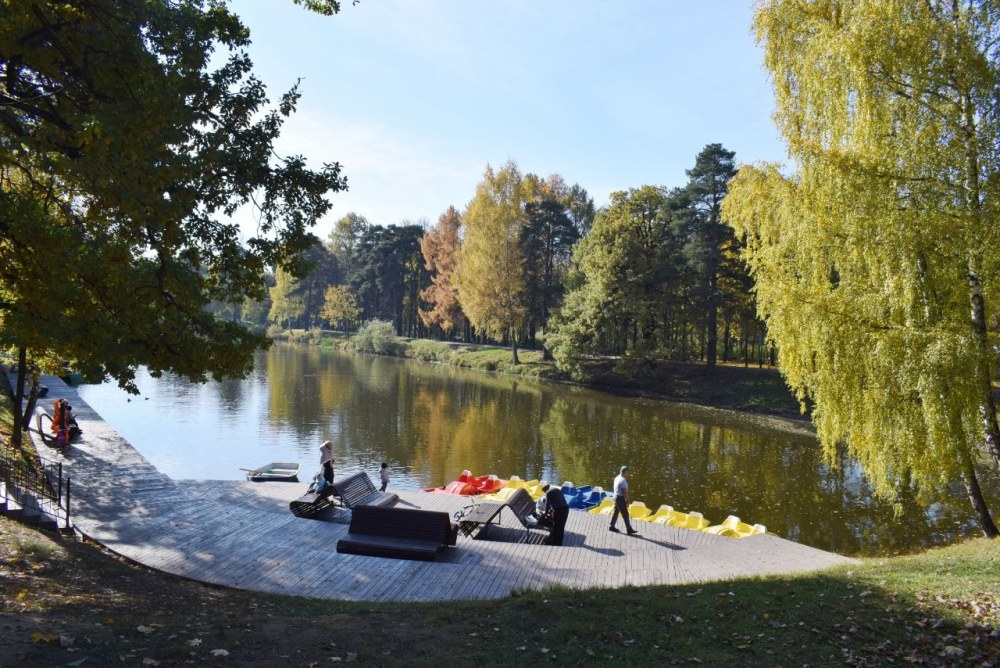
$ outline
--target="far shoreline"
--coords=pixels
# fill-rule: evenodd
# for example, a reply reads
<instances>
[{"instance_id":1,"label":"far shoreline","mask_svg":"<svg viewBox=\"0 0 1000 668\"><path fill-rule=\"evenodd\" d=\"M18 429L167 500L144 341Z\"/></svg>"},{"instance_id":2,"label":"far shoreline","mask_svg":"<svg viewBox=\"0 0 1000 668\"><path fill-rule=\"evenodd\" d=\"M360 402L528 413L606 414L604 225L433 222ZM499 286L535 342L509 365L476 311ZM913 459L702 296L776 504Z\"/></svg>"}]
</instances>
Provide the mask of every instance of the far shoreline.
<instances>
[{"instance_id":1,"label":"far shoreline","mask_svg":"<svg viewBox=\"0 0 1000 668\"><path fill-rule=\"evenodd\" d=\"M396 337L392 350L380 353L355 350L351 343L352 334L332 331L292 330L271 337L277 342L336 348L357 352L454 366L482 372L539 380L589 389L611 395L683 404L709 410L724 411L765 423L769 427L802 435L816 436L810 417L802 415L797 402L776 368L754 367L731 363L718 364L711 372L704 363L661 360L650 374L643 378L630 377L615 370L613 358L594 358L589 364L590 380L582 382L570 379L556 368L554 362L542 360L542 351L534 349L519 349L520 364L511 364L511 348L492 345Z\"/></svg>"}]
</instances>

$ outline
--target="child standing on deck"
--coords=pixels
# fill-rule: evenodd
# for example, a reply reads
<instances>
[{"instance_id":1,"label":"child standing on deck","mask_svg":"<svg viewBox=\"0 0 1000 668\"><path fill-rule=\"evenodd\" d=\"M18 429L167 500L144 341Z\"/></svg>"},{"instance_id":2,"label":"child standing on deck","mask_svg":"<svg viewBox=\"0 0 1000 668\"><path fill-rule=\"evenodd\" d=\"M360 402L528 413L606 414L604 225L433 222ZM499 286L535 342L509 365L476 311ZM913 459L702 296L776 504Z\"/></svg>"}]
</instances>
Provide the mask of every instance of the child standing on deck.
<instances>
[{"instance_id":1,"label":"child standing on deck","mask_svg":"<svg viewBox=\"0 0 1000 668\"><path fill-rule=\"evenodd\" d=\"M389 476L388 472L387 463L383 462L382 461L379 473L381 484L380 491L385 492L389 481Z\"/></svg>"}]
</instances>

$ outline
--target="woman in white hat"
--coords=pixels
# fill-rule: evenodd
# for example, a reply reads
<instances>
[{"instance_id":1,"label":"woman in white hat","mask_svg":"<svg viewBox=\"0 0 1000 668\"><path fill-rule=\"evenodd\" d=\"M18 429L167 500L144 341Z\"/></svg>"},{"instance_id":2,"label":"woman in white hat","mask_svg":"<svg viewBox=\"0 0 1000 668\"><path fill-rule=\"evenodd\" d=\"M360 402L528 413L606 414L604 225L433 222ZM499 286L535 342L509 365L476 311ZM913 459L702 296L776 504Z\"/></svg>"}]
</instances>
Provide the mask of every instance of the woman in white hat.
<instances>
[{"instance_id":1,"label":"woman in white hat","mask_svg":"<svg viewBox=\"0 0 1000 668\"><path fill-rule=\"evenodd\" d=\"M328 485L332 485L334 478L334 459L332 451L333 442L327 440L320 446L320 462L322 469L322 476Z\"/></svg>"}]
</instances>

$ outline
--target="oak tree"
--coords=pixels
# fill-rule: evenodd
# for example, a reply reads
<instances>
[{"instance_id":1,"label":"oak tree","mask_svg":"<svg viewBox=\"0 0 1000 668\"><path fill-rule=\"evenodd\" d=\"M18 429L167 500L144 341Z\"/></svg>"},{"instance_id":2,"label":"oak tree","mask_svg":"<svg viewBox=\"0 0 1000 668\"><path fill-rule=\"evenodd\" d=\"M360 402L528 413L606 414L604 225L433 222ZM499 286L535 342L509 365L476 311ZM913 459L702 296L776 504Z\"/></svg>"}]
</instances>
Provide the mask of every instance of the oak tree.
<instances>
[{"instance_id":1,"label":"oak tree","mask_svg":"<svg viewBox=\"0 0 1000 668\"><path fill-rule=\"evenodd\" d=\"M331 206L325 196L346 187L337 163L310 170L302 156L276 157L273 148L284 119L294 111L299 92L293 88L273 109L246 53L250 33L224 4L206 0L123 2L112 0L25 0L4 5L0 36L0 346L18 349L25 368L49 360L66 360L91 378L111 377L133 392L136 367L146 365L155 376L167 370L194 380L248 373L255 352L267 339L236 322L217 318L206 306L263 297L265 271L276 266L296 273L298 253L310 244L309 229ZM258 223L256 233L245 239L231 215L251 207ZM309 2L332 13L336 2Z\"/></svg>"}]
</instances>

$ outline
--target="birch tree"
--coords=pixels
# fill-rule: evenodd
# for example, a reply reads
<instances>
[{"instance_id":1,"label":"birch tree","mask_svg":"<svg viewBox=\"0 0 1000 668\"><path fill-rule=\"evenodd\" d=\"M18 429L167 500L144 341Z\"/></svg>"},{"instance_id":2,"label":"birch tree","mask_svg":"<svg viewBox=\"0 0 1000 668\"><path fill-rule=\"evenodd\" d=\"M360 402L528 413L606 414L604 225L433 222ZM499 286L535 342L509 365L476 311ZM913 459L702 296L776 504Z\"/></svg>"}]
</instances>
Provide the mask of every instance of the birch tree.
<instances>
[{"instance_id":1,"label":"birch tree","mask_svg":"<svg viewBox=\"0 0 1000 668\"><path fill-rule=\"evenodd\" d=\"M525 220L522 179L516 163L509 161L498 171L487 165L483 180L477 187L476 193L462 218L465 234L455 273L461 306L471 324L496 340L510 340L514 365L518 363L518 337L527 321L528 308L524 260L520 239Z\"/></svg>"},{"instance_id":2,"label":"birch tree","mask_svg":"<svg viewBox=\"0 0 1000 668\"><path fill-rule=\"evenodd\" d=\"M981 491L976 470L1000 464L1000 437L990 379L998 363L987 323L1000 295L997 207L1000 192L999 9L995 2L920 0L853 0L841 2L767 0L759 4L754 23L774 84L777 122L797 171L788 177L775 164L741 168L724 203L724 216L747 243L746 256L756 282L759 311L778 350L781 370L801 401L814 402L813 419L828 458L842 442L859 461L881 495L891 497L908 483L929 498L939 485L963 479L983 533L998 535Z\"/></svg>"}]
</instances>

